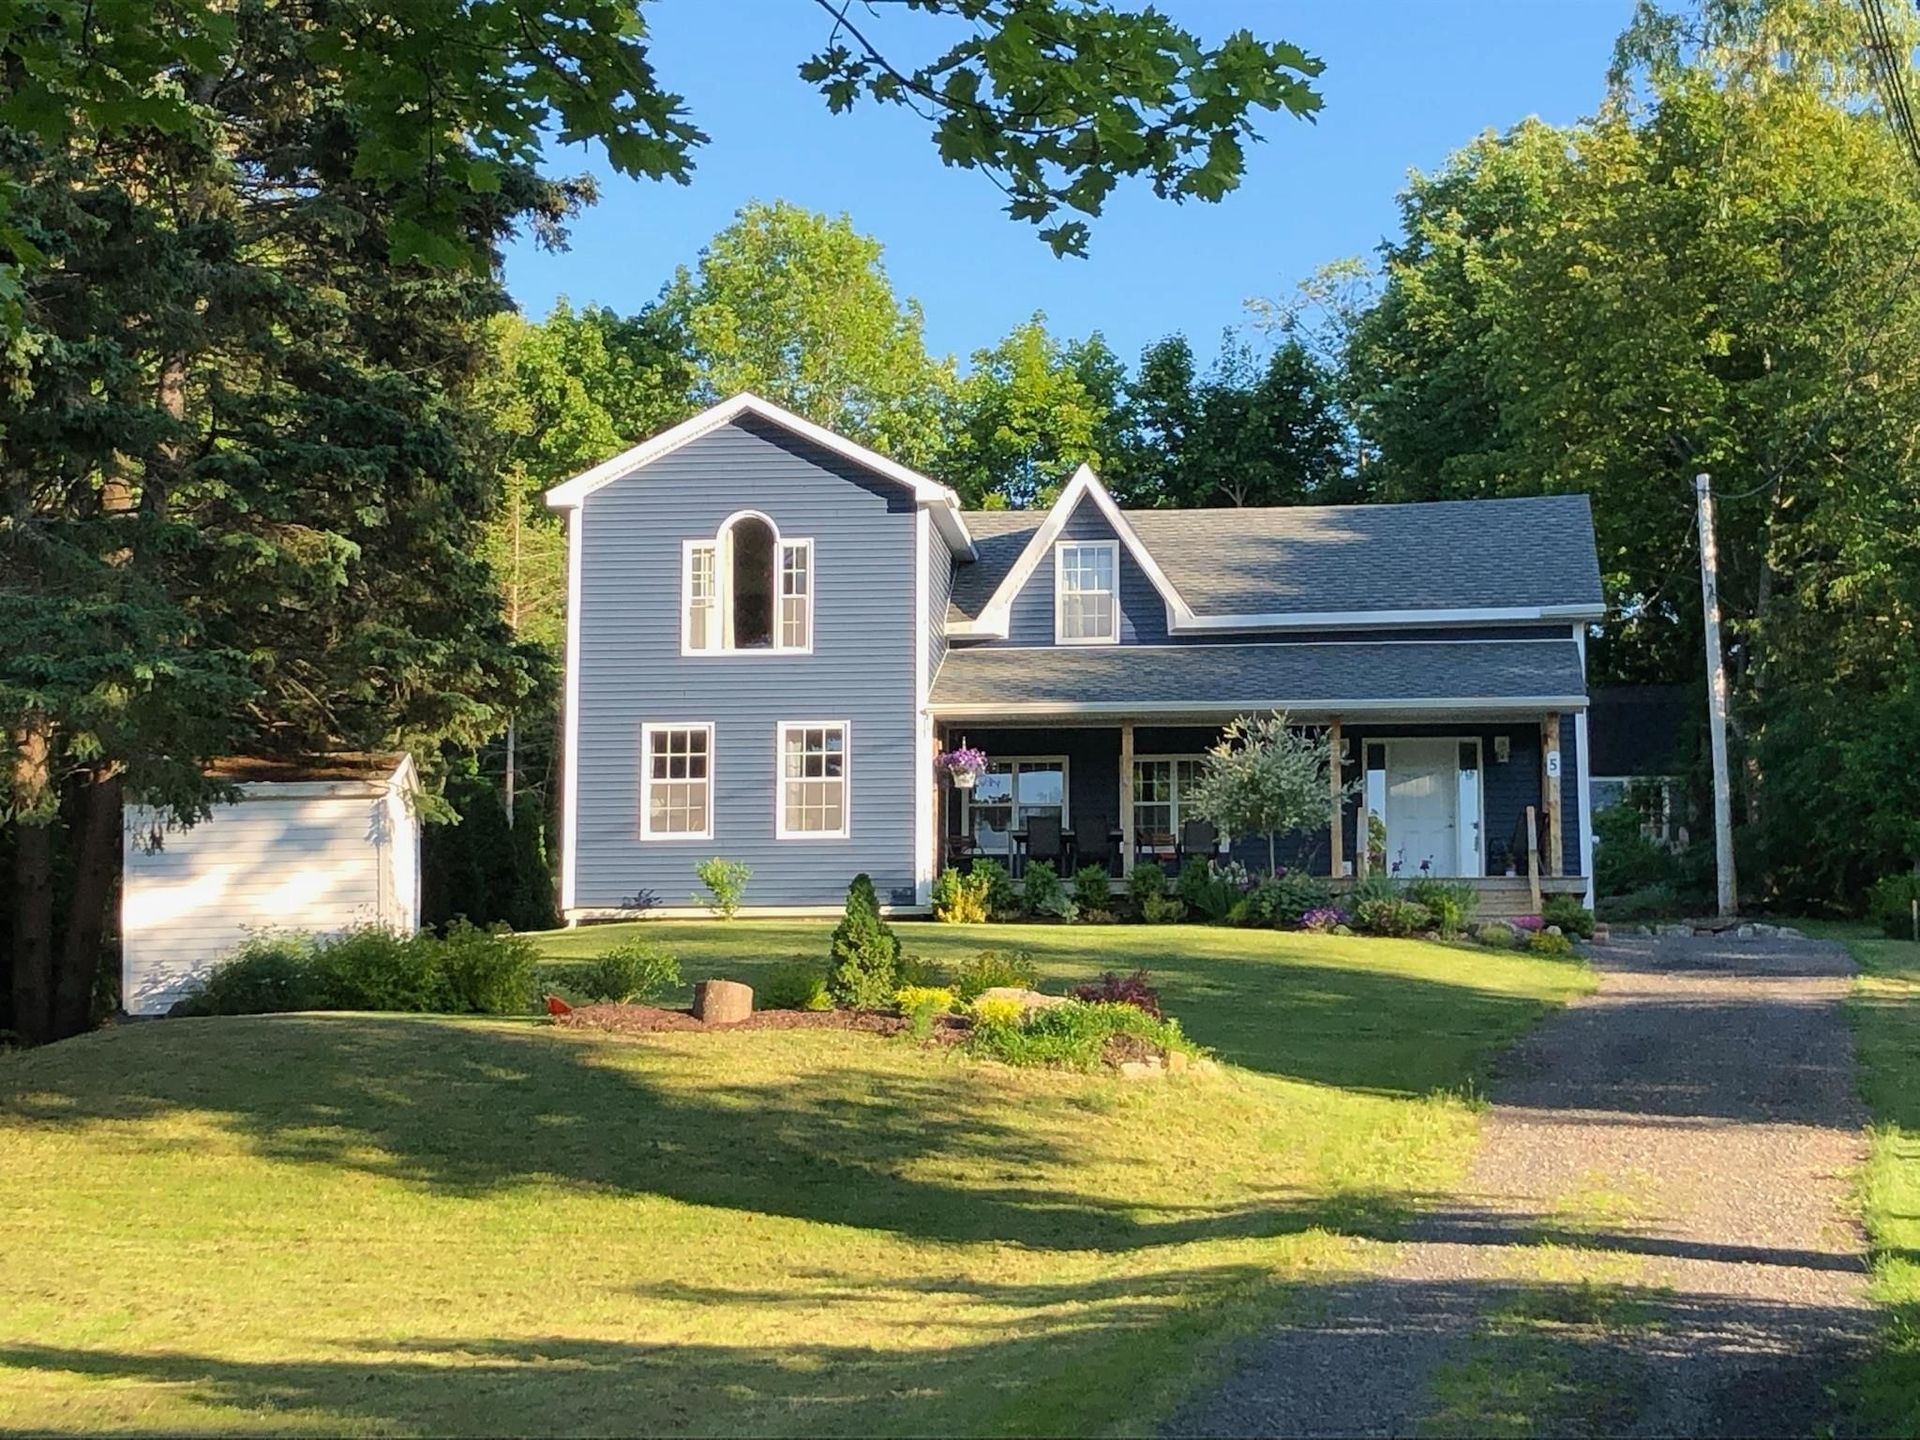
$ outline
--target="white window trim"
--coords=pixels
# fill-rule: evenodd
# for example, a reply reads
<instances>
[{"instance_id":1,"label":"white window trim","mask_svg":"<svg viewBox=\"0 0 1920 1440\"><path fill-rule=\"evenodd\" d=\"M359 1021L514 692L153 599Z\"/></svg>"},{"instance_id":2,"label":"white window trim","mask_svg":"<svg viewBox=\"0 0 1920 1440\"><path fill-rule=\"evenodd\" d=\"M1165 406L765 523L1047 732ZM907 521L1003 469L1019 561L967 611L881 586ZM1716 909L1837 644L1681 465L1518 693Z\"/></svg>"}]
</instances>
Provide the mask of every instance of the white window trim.
<instances>
[{"instance_id":1,"label":"white window trim","mask_svg":"<svg viewBox=\"0 0 1920 1440\"><path fill-rule=\"evenodd\" d=\"M1054 638L1056 645L1071 646L1117 644L1120 638L1121 620L1119 591L1120 585L1119 544L1117 540L1087 540L1061 539L1054 545ZM1065 591L1062 581L1062 552L1081 549L1104 550L1111 556L1113 581L1112 600L1113 629L1111 634L1100 636L1066 637L1063 633L1063 619Z\"/></svg>"},{"instance_id":2,"label":"white window trim","mask_svg":"<svg viewBox=\"0 0 1920 1440\"><path fill-rule=\"evenodd\" d=\"M775 558L775 648L789 654L811 654L814 629L814 596L816 578L814 544L812 538L782 539L776 529ZM804 552L806 581L805 599L805 628L807 643L803 646L786 646L782 638L784 634L784 613L786 596L784 591L785 563L789 549Z\"/></svg>"},{"instance_id":3,"label":"white window trim","mask_svg":"<svg viewBox=\"0 0 1920 1440\"><path fill-rule=\"evenodd\" d=\"M774 818L776 839L784 841L843 841L850 838L852 807L852 749L850 721L843 719L785 720L776 722L774 753ZM806 831L789 829L786 821L784 759L787 734L793 730L838 728L842 734L842 827L836 831Z\"/></svg>"},{"instance_id":4,"label":"white window trim","mask_svg":"<svg viewBox=\"0 0 1920 1440\"><path fill-rule=\"evenodd\" d=\"M1003 763L1011 767L1026 764L1048 765L1057 763L1060 767L1062 786L1062 831L1072 829L1071 806L1071 765L1069 756L1058 754L1054 755L1018 755L993 757L993 763ZM964 797L962 808L962 833L970 838L973 834L972 812L974 807L974 791L969 789L958 792ZM1018 810L1017 793L1010 795L1010 809ZM1010 816L1009 832L1017 827ZM1008 854L1012 854L1011 841Z\"/></svg>"},{"instance_id":5,"label":"white window trim","mask_svg":"<svg viewBox=\"0 0 1920 1440\"><path fill-rule=\"evenodd\" d=\"M1136 768L1143 762L1203 762L1209 757L1203 752L1182 752L1178 753L1136 753L1132 758ZM1177 851L1182 823L1177 767L1173 776L1173 791L1171 805L1173 845ZM1223 855L1230 853L1231 839L1217 828L1216 853ZM1137 807L1141 803L1130 799L1129 803ZM1139 829L1136 810L1136 836ZM1129 776L1129 784L1134 777Z\"/></svg>"},{"instance_id":6,"label":"white window trim","mask_svg":"<svg viewBox=\"0 0 1920 1440\"><path fill-rule=\"evenodd\" d=\"M810 655L813 651L818 575L813 538L784 536L772 517L758 510L744 509L730 514L711 536L682 540L680 596L680 654L685 658L780 656ZM773 644L763 647L736 648L727 641L731 625L731 529L744 519L757 519L767 524L773 535L772 564ZM689 647L689 612L692 583L692 553L700 545L714 546L714 618L718 643L705 649ZM784 550L795 547L805 549L807 557L806 646L787 646L782 643L782 590Z\"/></svg>"},{"instance_id":7,"label":"white window trim","mask_svg":"<svg viewBox=\"0 0 1920 1440\"><path fill-rule=\"evenodd\" d=\"M643 841L668 842L711 841L714 834L715 789L717 782L717 757L714 722L665 721L643 723L641 730L641 781L639 801L640 837ZM652 738L655 734L674 731L704 731L707 742L707 761L705 827L698 832L654 831L651 822L650 786L653 782L651 759Z\"/></svg>"}]
</instances>

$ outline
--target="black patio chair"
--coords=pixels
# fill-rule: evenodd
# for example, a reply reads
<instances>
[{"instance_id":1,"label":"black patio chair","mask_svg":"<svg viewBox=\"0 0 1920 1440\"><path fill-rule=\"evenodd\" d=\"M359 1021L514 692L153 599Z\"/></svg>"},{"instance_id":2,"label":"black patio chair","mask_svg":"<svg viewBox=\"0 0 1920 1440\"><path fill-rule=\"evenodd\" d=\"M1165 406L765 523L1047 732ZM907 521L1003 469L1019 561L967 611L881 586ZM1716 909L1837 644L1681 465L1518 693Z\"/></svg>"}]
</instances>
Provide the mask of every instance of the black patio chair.
<instances>
[{"instance_id":1,"label":"black patio chair","mask_svg":"<svg viewBox=\"0 0 1920 1440\"><path fill-rule=\"evenodd\" d=\"M1111 823L1105 815L1080 816L1076 825L1073 863L1076 869L1091 865L1099 865L1111 875L1115 852Z\"/></svg>"},{"instance_id":2,"label":"black patio chair","mask_svg":"<svg viewBox=\"0 0 1920 1440\"><path fill-rule=\"evenodd\" d=\"M1177 851L1177 859L1182 865L1189 856L1199 855L1211 858L1218 852L1218 829L1211 823L1203 820L1191 819L1182 823Z\"/></svg>"},{"instance_id":3,"label":"black patio chair","mask_svg":"<svg viewBox=\"0 0 1920 1440\"><path fill-rule=\"evenodd\" d=\"M1061 818L1055 815L1038 814L1027 817L1025 825L1027 836L1024 853L1026 863L1037 861L1049 861L1058 870L1064 855Z\"/></svg>"}]
</instances>

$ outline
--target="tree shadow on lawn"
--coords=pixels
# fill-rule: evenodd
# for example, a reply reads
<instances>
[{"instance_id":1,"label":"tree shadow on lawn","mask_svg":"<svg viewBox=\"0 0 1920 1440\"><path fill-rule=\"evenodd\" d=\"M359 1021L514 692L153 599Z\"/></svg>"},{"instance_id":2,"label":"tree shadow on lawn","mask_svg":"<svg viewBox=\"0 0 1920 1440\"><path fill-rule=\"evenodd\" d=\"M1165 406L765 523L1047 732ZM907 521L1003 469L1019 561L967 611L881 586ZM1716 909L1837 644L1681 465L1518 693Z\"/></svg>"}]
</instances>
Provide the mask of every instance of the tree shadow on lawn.
<instances>
[{"instance_id":1,"label":"tree shadow on lawn","mask_svg":"<svg viewBox=\"0 0 1920 1440\"><path fill-rule=\"evenodd\" d=\"M767 1036L693 1037L709 1076L689 1075L685 1039L642 1042L489 1022L453 1024L387 1016L341 1015L174 1021L113 1031L22 1057L0 1076L0 1116L65 1127L194 1111L212 1115L265 1159L366 1172L465 1197L544 1180L777 1216L873 1229L940 1243L994 1241L1041 1249L1118 1251L1212 1239L1283 1236L1320 1226L1353 1234L1388 1234L1418 1196L1361 1189L1305 1192L1242 1185L1233 1203L1184 1205L1132 1200L1124 1178L1113 1183L1114 1153L1079 1149L1076 1134L1109 1125L1099 1113L1076 1114L1077 1095L1001 1089L1001 1072L955 1060L902 1070L869 1036L828 1036L818 1061L783 1059L765 1079L741 1080L736 1059ZM1106 1166L1109 1193L1060 1185L1088 1161ZM58 1083L35 1084L42 1060L58 1071ZM98 1051L120 1047L129 1053L104 1065ZM50 1062L79 1059L84 1046L95 1050L87 1066Z\"/></svg>"},{"instance_id":2,"label":"tree shadow on lawn","mask_svg":"<svg viewBox=\"0 0 1920 1440\"><path fill-rule=\"evenodd\" d=\"M963 1315L969 1305L1017 1305L1024 1311L941 1327L967 1330L970 1339L882 1347L833 1341L832 1293L806 1291L777 1298L822 1307L818 1339L777 1345L699 1341L630 1342L559 1335L489 1339L432 1336L366 1340L303 1356L255 1361L191 1352L0 1344L0 1399L5 1395L4 1371L58 1373L99 1382L166 1387L171 1414L193 1416L183 1405L211 1409L220 1428L251 1417L273 1429L397 1429L438 1433L794 1434L799 1433L1070 1433L1115 1422L1193 1366L1192 1343L1218 1337L1216 1306L1247 1303L1274 1285L1259 1267L1219 1265L1122 1280L1002 1287L956 1279L943 1287ZM732 1302L757 1307L765 1302L745 1293Z\"/></svg>"}]
</instances>

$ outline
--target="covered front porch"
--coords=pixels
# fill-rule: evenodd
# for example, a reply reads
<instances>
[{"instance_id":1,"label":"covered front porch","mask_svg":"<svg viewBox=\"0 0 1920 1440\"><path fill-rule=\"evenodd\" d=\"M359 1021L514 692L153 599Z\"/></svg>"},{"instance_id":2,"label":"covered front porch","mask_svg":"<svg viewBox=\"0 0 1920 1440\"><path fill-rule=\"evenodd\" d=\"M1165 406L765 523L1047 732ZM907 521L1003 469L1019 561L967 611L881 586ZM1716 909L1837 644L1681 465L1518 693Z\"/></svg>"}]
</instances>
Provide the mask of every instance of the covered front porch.
<instances>
[{"instance_id":1,"label":"covered front porch","mask_svg":"<svg viewBox=\"0 0 1920 1440\"><path fill-rule=\"evenodd\" d=\"M1324 826L1278 839L1277 863L1331 878L1336 887L1382 871L1406 879L1424 875L1468 879L1482 892L1481 913L1490 917L1537 911L1539 894L1587 892L1580 807L1582 761L1571 718L1557 711L1520 715L1485 708L1441 716L1423 712L1297 715L1302 726L1325 733L1339 762L1330 782ZM1019 871L1030 853L1053 857L1052 830L1059 828L1058 868L1104 865L1119 886L1137 866L1152 864L1173 871L1194 852L1234 859L1257 871L1269 867L1266 836L1214 837L1185 806L1193 778L1233 713L1088 717L1064 713L995 723L955 716L935 720L941 749L968 744L986 752L990 767L970 792L937 780L942 865L993 857Z\"/></svg>"}]
</instances>

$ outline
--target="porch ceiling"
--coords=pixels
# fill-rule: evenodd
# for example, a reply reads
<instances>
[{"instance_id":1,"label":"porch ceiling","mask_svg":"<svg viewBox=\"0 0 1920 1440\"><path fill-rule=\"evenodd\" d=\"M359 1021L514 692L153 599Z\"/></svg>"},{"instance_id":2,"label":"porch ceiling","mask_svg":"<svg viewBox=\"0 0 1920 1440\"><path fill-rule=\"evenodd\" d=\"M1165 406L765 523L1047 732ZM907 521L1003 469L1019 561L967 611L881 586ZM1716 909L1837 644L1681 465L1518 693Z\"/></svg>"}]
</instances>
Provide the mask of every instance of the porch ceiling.
<instances>
[{"instance_id":1,"label":"porch ceiling","mask_svg":"<svg viewBox=\"0 0 1920 1440\"><path fill-rule=\"evenodd\" d=\"M1585 686L1578 648L1570 639L1242 644L1023 648L999 646L949 649L932 688L931 707L936 715L957 718L1068 716L1093 714L1177 716L1273 709L1350 716L1525 715L1585 708Z\"/></svg>"}]
</instances>

